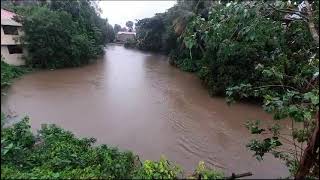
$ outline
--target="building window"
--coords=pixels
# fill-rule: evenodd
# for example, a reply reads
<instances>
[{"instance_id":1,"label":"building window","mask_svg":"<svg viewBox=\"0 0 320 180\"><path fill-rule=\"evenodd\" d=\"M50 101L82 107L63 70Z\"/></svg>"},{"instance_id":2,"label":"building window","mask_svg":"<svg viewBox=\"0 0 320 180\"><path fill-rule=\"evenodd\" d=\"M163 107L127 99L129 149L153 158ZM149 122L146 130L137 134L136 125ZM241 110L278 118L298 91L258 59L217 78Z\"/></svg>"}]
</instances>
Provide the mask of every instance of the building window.
<instances>
[{"instance_id":1,"label":"building window","mask_svg":"<svg viewBox=\"0 0 320 180\"><path fill-rule=\"evenodd\" d=\"M3 25L2 27L4 32L4 34L13 35L18 35L18 27L16 26Z\"/></svg>"},{"instance_id":2,"label":"building window","mask_svg":"<svg viewBox=\"0 0 320 180\"><path fill-rule=\"evenodd\" d=\"M6 46L8 47L9 54L22 54L23 52L23 50L21 46L17 45L10 45Z\"/></svg>"}]
</instances>

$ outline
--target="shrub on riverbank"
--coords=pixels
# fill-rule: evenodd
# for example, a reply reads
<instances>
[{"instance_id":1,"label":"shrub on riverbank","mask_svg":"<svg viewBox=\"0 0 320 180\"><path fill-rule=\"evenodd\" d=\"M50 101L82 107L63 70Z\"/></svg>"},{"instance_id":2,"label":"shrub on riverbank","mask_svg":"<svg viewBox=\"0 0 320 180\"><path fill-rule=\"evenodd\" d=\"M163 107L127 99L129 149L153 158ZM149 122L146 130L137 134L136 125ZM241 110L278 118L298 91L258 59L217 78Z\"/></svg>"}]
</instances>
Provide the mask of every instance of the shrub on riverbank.
<instances>
[{"instance_id":1,"label":"shrub on riverbank","mask_svg":"<svg viewBox=\"0 0 320 180\"><path fill-rule=\"evenodd\" d=\"M265 67L275 66L283 72L290 76L295 76L301 72L301 68L307 59L313 56L318 59L318 49L313 40L310 32L308 28L302 20L292 21L284 18L284 14L269 7L275 5L279 8L296 8L297 5L283 3L265 2L240 2L230 3L224 2L218 3L199 0L201 1L180 1L165 13L160 13L151 18L147 18L139 20L136 25L137 41L137 47L141 49L159 51L166 47L170 47L168 53L171 57L170 64L174 65L185 71L191 72L195 72L207 86L211 95L225 95L225 92L228 87L238 85L242 83L250 83L254 85L263 85L272 83L274 79L263 77L256 72L257 65L262 65ZM312 3L314 12L314 19L318 20L318 2L309 1ZM282 83L292 86L297 87L298 83L285 78ZM171 34L173 28L176 32L175 36ZM314 26L318 27L317 20Z\"/></svg>"},{"instance_id":2,"label":"shrub on riverbank","mask_svg":"<svg viewBox=\"0 0 320 180\"><path fill-rule=\"evenodd\" d=\"M94 178L111 179L122 179L126 178L147 179L170 179L182 177L181 170L175 165L163 158L158 161L146 161L142 164L134 154L128 151L123 152L115 148L104 145L94 146L95 138L78 138L73 134L54 125L43 125L35 136L31 131L29 123L28 125L29 118L25 118L12 126L4 127L5 116L2 113L1 118L1 178L6 179L27 179L31 178L42 179L65 179L69 178L76 179L90 179ZM210 178L220 178L224 175L219 172L209 170L202 165L198 167L194 177L200 176Z\"/></svg>"},{"instance_id":3,"label":"shrub on riverbank","mask_svg":"<svg viewBox=\"0 0 320 180\"><path fill-rule=\"evenodd\" d=\"M10 85L13 79L19 77L24 74L30 71L30 70L24 67L14 66L8 64L4 62L2 58L1 59L1 88L4 88Z\"/></svg>"},{"instance_id":4,"label":"shrub on riverbank","mask_svg":"<svg viewBox=\"0 0 320 180\"><path fill-rule=\"evenodd\" d=\"M127 42L124 43L124 47L127 48L135 48L137 44L136 40L129 39L125 41Z\"/></svg>"},{"instance_id":5,"label":"shrub on riverbank","mask_svg":"<svg viewBox=\"0 0 320 180\"><path fill-rule=\"evenodd\" d=\"M272 12L266 3L257 3L252 4L244 3L231 3L227 6L222 4L213 6L209 12L207 19L201 17L201 15L196 15L192 17L181 37L186 48L190 53L183 57L174 61L178 64L183 59L184 64L191 65L198 71L208 71L201 78L208 86L210 93L214 95L218 94L225 95L225 91L228 87L238 85L242 83L249 83L256 86L266 85L275 82L271 76L267 78L257 73L257 67L262 66L266 68L274 66L280 71L290 76L295 76L299 74L306 60L313 56L318 57L317 46L314 42L307 26L301 21L294 21L287 25L283 25L283 19L278 12ZM285 77L282 84L298 87L299 83L295 82L290 79Z\"/></svg>"}]
</instances>

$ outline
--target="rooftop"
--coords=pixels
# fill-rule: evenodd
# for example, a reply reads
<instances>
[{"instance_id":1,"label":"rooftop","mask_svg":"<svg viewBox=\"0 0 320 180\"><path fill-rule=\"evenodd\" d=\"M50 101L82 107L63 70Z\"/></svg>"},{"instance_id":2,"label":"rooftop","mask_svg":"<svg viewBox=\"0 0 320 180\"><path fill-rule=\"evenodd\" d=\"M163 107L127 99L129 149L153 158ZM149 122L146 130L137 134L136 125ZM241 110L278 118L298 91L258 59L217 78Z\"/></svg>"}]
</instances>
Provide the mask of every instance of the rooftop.
<instances>
[{"instance_id":1,"label":"rooftop","mask_svg":"<svg viewBox=\"0 0 320 180\"><path fill-rule=\"evenodd\" d=\"M131 34L135 35L137 33L133 32L128 32L124 31L120 31L116 34Z\"/></svg>"},{"instance_id":2,"label":"rooftop","mask_svg":"<svg viewBox=\"0 0 320 180\"><path fill-rule=\"evenodd\" d=\"M22 25L14 20L13 19L14 16L16 16L16 14L10 11L3 9L1 9L1 25L5 25L18 26L22 26Z\"/></svg>"},{"instance_id":3,"label":"rooftop","mask_svg":"<svg viewBox=\"0 0 320 180\"><path fill-rule=\"evenodd\" d=\"M16 17L16 14L10 11L3 9L1 9L1 19L12 19L15 15Z\"/></svg>"}]
</instances>

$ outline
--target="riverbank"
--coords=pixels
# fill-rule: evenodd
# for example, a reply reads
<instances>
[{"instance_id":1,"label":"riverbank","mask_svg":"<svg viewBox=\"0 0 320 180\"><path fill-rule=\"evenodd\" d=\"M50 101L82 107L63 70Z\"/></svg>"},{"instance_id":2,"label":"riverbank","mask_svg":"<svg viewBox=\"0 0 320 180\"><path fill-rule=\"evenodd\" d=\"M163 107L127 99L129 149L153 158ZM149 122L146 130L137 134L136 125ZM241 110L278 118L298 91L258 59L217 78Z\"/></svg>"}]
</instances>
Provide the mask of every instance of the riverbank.
<instances>
[{"instance_id":1,"label":"riverbank","mask_svg":"<svg viewBox=\"0 0 320 180\"><path fill-rule=\"evenodd\" d=\"M20 77L24 74L31 72L31 69L24 66L13 66L8 64L1 60L1 93L3 93L11 84L13 80L14 79Z\"/></svg>"}]
</instances>

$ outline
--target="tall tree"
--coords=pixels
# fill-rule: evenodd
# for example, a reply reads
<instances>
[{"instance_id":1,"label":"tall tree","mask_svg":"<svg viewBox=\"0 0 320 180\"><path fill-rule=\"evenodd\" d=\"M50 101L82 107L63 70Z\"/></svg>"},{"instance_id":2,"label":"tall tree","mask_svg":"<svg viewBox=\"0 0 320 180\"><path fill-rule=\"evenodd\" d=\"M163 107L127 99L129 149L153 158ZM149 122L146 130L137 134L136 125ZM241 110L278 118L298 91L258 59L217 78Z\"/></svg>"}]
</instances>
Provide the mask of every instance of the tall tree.
<instances>
[{"instance_id":1,"label":"tall tree","mask_svg":"<svg viewBox=\"0 0 320 180\"><path fill-rule=\"evenodd\" d=\"M115 24L113 29L114 29L115 34L116 34L121 30L121 26L119 24Z\"/></svg>"},{"instance_id":2,"label":"tall tree","mask_svg":"<svg viewBox=\"0 0 320 180\"><path fill-rule=\"evenodd\" d=\"M126 24L127 28L128 26L128 30L130 33L133 29L133 22L131 21L127 21Z\"/></svg>"},{"instance_id":3,"label":"tall tree","mask_svg":"<svg viewBox=\"0 0 320 180\"><path fill-rule=\"evenodd\" d=\"M28 6L22 5L15 6L14 8L18 14L22 15L19 19L21 20L25 34L22 39L26 42L24 45L29 50L27 64L35 67L48 68L57 68L77 66L89 63L89 59L92 59L98 55L103 53L103 45L114 40L114 36L113 27L109 24L107 20L100 17L100 14L91 2L84 0L79 0L77 1L50 1L43 5Z\"/></svg>"}]
</instances>

